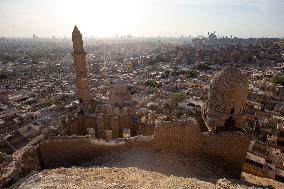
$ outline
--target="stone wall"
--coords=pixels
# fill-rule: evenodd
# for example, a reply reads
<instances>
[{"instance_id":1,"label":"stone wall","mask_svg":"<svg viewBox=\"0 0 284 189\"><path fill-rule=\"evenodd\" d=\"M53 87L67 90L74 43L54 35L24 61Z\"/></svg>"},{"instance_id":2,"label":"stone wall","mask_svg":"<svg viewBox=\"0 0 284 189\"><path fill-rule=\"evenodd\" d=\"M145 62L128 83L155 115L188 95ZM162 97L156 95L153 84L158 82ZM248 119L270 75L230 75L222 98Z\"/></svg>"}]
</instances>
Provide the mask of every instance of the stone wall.
<instances>
[{"instance_id":1,"label":"stone wall","mask_svg":"<svg viewBox=\"0 0 284 189\"><path fill-rule=\"evenodd\" d=\"M200 152L201 144L201 133L199 130L199 128L195 123L191 122L176 122L174 123L167 123L166 125L162 125L157 128L155 128L154 135L154 140L153 144L154 148L159 149L165 151L173 151L177 153L180 153L188 155L189 154L196 154Z\"/></svg>"},{"instance_id":2,"label":"stone wall","mask_svg":"<svg viewBox=\"0 0 284 189\"><path fill-rule=\"evenodd\" d=\"M209 133L201 133L198 126L194 122L184 123L172 123L172 125L168 124L155 129L153 145L155 149L166 151L170 151L189 156L195 156L206 159L210 161L217 166L221 168L229 175L235 178L239 178L241 175L242 166L248 149L249 141L248 136L238 132L231 132Z\"/></svg>"},{"instance_id":3,"label":"stone wall","mask_svg":"<svg viewBox=\"0 0 284 189\"><path fill-rule=\"evenodd\" d=\"M201 133L199 128L196 122L169 122L154 129L154 136L138 136L130 138L122 138L110 141L106 140L99 140L95 139L90 136L71 136L57 137L41 138L29 145L29 148L19 155L19 150L12 155L19 157L13 164L14 169L8 169L12 171L4 174L7 175L1 179L0 186L9 186L17 179L28 174L33 170L43 169L76 165L94 159L99 156L103 155L110 154L116 151L121 152L130 148L138 148L142 150L146 147L164 151L173 152L186 156L193 156L198 158L202 158L208 161L214 166L225 172L229 176L236 178L240 178L243 163L247 152L249 141L247 136L238 132Z\"/></svg>"},{"instance_id":4,"label":"stone wall","mask_svg":"<svg viewBox=\"0 0 284 189\"><path fill-rule=\"evenodd\" d=\"M7 188L14 184L18 179L27 175L33 171L38 171L42 169L39 152L38 151L38 142L44 138L42 136L38 136L32 141L24 147L18 150L14 153L11 156L11 160L8 165L1 170L0 171L0 188Z\"/></svg>"},{"instance_id":5,"label":"stone wall","mask_svg":"<svg viewBox=\"0 0 284 189\"><path fill-rule=\"evenodd\" d=\"M149 136L154 133L153 139L150 144L157 150L170 151L189 156L196 156L214 161L215 164L226 170L227 174L235 178L240 177L243 163L247 152L249 141L248 137L242 133L238 132L226 132L202 133L196 121L191 121L187 122L174 122L162 123L159 127L150 129L140 128L138 126L136 130L130 127L133 135L135 131L137 135ZM82 149L84 151L80 157L85 158L89 157L89 154L97 154L97 151L92 151L92 147L98 147L89 141L89 140L85 139L77 143L77 142L66 142L62 142L63 146L62 158L69 162L72 160L64 155L69 153L68 148L70 146L78 146L79 151L75 154L80 154ZM112 133L114 138L122 137L121 134L121 124L123 128L131 126L131 118L111 117ZM104 121L103 117L97 117L96 121L97 128L95 132L99 134L100 138L104 138L105 132ZM81 159L75 155L74 159ZM104 149L104 146L99 146L103 149ZM55 149L56 151L60 151L60 149ZM71 148L72 152L73 154L73 149ZM52 150L52 148L48 151Z\"/></svg>"},{"instance_id":6,"label":"stone wall","mask_svg":"<svg viewBox=\"0 0 284 189\"><path fill-rule=\"evenodd\" d=\"M136 135L140 136L138 135L146 136L150 136L154 135L154 127L144 126L140 126L136 128Z\"/></svg>"},{"instance_id":7,"label":"stone wall","mask_svg":"<svg viewBox=\"0 0 284 189\"><path fill-rule=\"evenodd\" d=\"M249 142L249 138L245 134L237 132L223 132L219 133L202 134L202 141L201 148L200 152L201 152L203 157L210 158L211 160L215 160L227 175L231 175L233 177L238 178L241 176L242 166L244 162L247 153Z\"/></svg>"},{"instance_id":8,"label":"stone wall","mask_svg":"<svg viewBox=\"0 0 284 189\"><path fill-rule=\"evenodd\" d=\"M86 129L85 129L82 117L78 117L78 118L71 120L68 126L69 134L84 135L86 134Z\"/></svg>"},{"instance_id":9,"label":"stone wall","mask_svg":"<svg viewBox=\"0 0 284 189\"><path fill-rule=\"evenodd\" d=\"M56 138L51 139L40 142L39 149L42 159L43 168L51 168L63 166L69 166L74 165L91 160L99 156L112 151L119 150L123 149L125 147L124 143L108 143L103 140L99 141L89 136L85 136L81 137L77 136L68 137Z\"/></svg>"},{"instance_id":10,"label":"stone wall","mask_svg":"<svg viewBox=\"0 0 284 189\"><path fill-rule=\"evenodd\" d=\"M93 115L85 115L83 116L82 116L84 123L83 121L84 127L85 128L95 128L96 126L96 119L97 117Z\"/></svg>"},{"instance_id":11,"label":"stone wall","mask_svg":"<svg viewBox=\"0 0 284 189\"><path fill-rule=\"evenodd\" d=\"M99 138L104 139L105 137L105 130L112 130L113 132L113 138L116 138L123 137L123 132L122 132L124 128L127 128L131 130L130 136L135 136L136 134L136 128L134 125L134 121L132 115L126 114L113 115L109 114L108 114L98 116L92 115L86 115L80 116L71 121L68 125L70 135L86 135L87 133L87 129L90 128L94 128L96 133L96 137Z\"/></svg>"}]
</instances>

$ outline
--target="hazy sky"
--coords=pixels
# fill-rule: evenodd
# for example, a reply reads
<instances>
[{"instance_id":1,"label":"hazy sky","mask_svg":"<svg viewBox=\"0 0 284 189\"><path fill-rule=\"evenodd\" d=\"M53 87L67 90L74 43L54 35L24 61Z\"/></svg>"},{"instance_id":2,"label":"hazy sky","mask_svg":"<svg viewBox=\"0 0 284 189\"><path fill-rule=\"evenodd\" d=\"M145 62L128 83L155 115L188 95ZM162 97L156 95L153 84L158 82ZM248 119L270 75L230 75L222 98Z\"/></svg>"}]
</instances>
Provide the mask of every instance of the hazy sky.
<instances>
[{"instance_id":1,"label":"hazy sky","mask_svg":"<svg viewBox=\"0 0 284 189\"><path fill-rule=\"evenodd\" d=\"M220 35L231 35L239 37L284 37L284 0L0 0L0 36L9 37L31 37L34 32L41 37L50 37L54 35L57 37L70 36L73 28L76 23L84 36L115 36L115 34L124 35L131 34L137 36L155 36L206 35L208 31L215 31Z\"/></svg>"}]
</instances>

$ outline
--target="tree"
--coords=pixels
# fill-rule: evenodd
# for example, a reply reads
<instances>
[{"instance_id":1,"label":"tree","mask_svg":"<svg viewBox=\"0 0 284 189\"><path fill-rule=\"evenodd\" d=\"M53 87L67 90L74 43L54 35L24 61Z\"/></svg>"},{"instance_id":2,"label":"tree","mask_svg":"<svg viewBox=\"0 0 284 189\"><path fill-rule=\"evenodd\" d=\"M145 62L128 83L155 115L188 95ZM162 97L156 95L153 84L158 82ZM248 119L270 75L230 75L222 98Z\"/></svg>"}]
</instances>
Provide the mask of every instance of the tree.
<instances>
[{"instance_id":1,"label":"tree","mask_svg":"<svg viewBox=\"0 0 284 189\"><path fill-rule=\"evenodd\" d=\"M268 122L264 124L264 128L268 129L271 135L272 134L277 134L278 133L277 124L274 122L268 121Z\"/></svg>"},{"instance_id":2,"label":"tree","mask_svg":"<svg viewBox=\"0 0 284 189\"><path fill-rule=\"evenodd\" d=\"M155 88L159 88L163 85L162 84L156 81L152 80L147 80L145 83L145 85Z\"/></svg>"},{"instance_id":3,"label":"tree","mask_svg":"<svg viewBox=\"0 0 284 189\"><path fill-rule=\"evenodd\" d=\"M209 70L211 69L208 64L197 64L199 65L195 66L195 69L202 71Z\"/></svg>"},{"instance_id":4,"label":"tree","mask_svg":"<svg viewBox=\"0 0 284 189\"><path fill-rule=\"evenodd\" d=\"M179 93L173 93L170 98L171 102L171 104L176 105L180 102L184 100L186 98L186 94L181 92Z\"/></svg>"},{"instance_id":5,"label":"tree","mask_svg":"<svg viewBox=\"0 0 284 189\"><path fill-rule=\"evenodd\" d=\"M170 70L165 70L163 74L161 76L163 79L168 78L171 72Z\"/></svg>"},{"instance_id":6,"label":"tree","mask_svg":"<svg viewBox=\"0 0 284 189\"><path fill-rule=\"evenodd\" d=\"M5 70L0 70L0 79L4 79L8 78L8 72L4 71Z\"/></svg>"},{"instance_id":7,"label":"tree","mask_svg":"<svg viewBox=\"0 0 284 189\"><path fill-rule=\"evenodd\" d=\"M198 77L198 72L194 70L188 70L186 74L187 78L194 78Z\"/></svg>"},{"instance_id":8,"label":"tree","mask_svg":"<svg viewBox=\"0 0 284 189\"><path fill-rule=\"evenodd\" d=\"M280 85L284 86L284 75L277 75L272 77L272 81L276 84L280 84Z\"/></svg>"}]
</instances>

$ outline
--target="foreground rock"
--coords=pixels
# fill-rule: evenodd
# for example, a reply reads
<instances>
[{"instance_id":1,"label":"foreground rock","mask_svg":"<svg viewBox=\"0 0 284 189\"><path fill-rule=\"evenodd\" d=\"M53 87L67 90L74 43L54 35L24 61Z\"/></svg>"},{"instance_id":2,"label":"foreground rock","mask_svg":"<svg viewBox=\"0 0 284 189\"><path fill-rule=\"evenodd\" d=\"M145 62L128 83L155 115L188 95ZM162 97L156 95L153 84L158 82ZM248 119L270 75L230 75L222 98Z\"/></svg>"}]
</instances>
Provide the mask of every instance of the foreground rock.
<instances>
[{"instance_id":1,"label":"foreground rock","mask_svg":"<svg viewBox=\"0 0 284 189\"><path fill-rule=\"evenodd\" d=\"M78 165L81 167L61 168L46 170L30 176L15 184L12 188L28 189L47 188L85 188L109 189L130 188L158 188L173 189L177 188L181 189L192 188L268 188L284 188L284 184L270 179L266 179L243 173L241 180L231 179L223 179L226 177L221 170L200 159L188 158L182 157L172 153L157 152L152 150L144 150L130 149L122 153L114 153L105 155L88 162Z\"/></svg>"},{"instance_id":2,"label":"foreground rock","mask_svg":"<svg viewBox=\"0 0 284 189\"><path fill-rule=\"evenodd\" d=\"M98 168L61 168L50 170L46 170L30 177L24 182L14 186L13 188L26 189L61 188L60 189L82 188L86 189L90 188L103 189L146 188L159 188L172 189L179 188L177 189L202 188L218 188L220 189L227 188L284 188L284 183L279 183L270 179L266 179L257 177L243 173L243 180L234 180L220 179L215 182L211 181L200 180L195 178L185 178L172 175L168 176L158 172L148 171L134 167L124 168L120 168L100 167Z\"/></svg>"}]
</instances>

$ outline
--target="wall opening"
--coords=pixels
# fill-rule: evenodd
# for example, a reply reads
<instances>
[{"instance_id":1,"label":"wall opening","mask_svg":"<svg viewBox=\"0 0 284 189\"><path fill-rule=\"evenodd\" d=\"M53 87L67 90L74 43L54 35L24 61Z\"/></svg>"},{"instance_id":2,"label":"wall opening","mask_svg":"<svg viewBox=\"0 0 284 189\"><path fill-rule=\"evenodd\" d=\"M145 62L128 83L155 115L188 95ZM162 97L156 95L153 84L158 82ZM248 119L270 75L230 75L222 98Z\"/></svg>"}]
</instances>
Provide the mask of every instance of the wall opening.
<instances>
[{"instance_id":1,"label":"wall opening","mask_svg":"<svg viewBox=\"0 0 284 189\"><path fill-rule=\"evenodd\" d=\"M276 175L275 178L275 180L280 182L284 183L284 176L278 175Z\"/></svg>"},{"instance_id":2,"label":"wall opening","mask_svg":"<svg viewBox=\"0 0 284 189\"><path fill-rule=\"evenodd\" d=\"M106 135L106 139L112 139L113 138L112 135L112 130L105 130Z\"/></svg>"},{"instance_id":3,"label":"wall opening","mask_svg":"<svg viewBox=\"0 0 284 189\"><path fill-rule=\"evenodd\" d=\"M87 129L87 134L92 136L95 137L96 136L96 132L95 128L87 128L86 131Z\"/></svg>"},{"instance_id":4,"label":"wall opening","mask_svg":"<svg viewBox=\"0 0 284 189\"><path fill-rule=\"evenodd\" d=\"M129 138L131 135L131 130L128 128L124 128L123 131L123 138Z\"/></svg>"},{"instance_id":5,"label":"wall opening","mask_svg":"<svg viewBox=\"0 0 284 189\"><path fill-rule=\"evenodd\" d=\"M227 120L226 118L223 128L225 131L230 131L234 130L235 126L235 121L231 115Z\"/></svg>"}]
</instances>

